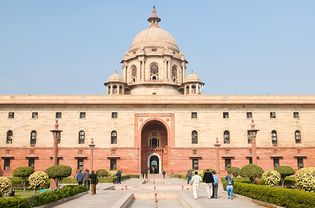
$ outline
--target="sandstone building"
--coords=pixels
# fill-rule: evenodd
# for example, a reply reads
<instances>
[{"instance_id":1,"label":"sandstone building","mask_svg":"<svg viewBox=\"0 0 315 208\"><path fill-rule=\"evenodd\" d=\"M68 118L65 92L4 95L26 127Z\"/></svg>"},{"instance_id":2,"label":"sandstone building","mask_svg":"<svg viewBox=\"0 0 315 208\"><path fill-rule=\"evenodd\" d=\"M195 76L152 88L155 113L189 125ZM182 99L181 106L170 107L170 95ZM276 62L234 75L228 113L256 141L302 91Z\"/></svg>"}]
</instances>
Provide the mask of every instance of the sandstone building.
<instances>
[{"instance_id":1,"label":"sandstone building","mask_svg":"<svg viewBox=\"0 0 315 208\"><path fill-rule=\"evenodd\" d=\"M296 169L308 166L315 166L315 96L210 96L202 94L203 83L194 72L186 76L186 66L188 62L171 34L159 27L160 19L153 8L152 16L148 20L151 26L137 34L122 61L122 73L113 73L105 84L107 95L90 95L66 96L0 95L0 167L2 175L11 175L15 167L31 165L37 170L44 170L53 164L53 137L51 131L57 119L62 132L58 154L59 163L69 165L74 169L91 167L91 150L89 146L92 137L95 145L93 160L94 169L120 169L124 172L139 174L148 170L158 173L165 172L183 173L192 168L198 169L213 168L224 172L226 168L232 166L241 167L252 162L251 138L247 135L253 118L259 131L256 138L257 144L257 164L268 170L279 165L289 165Z\"/></svg>"}]
</instances>

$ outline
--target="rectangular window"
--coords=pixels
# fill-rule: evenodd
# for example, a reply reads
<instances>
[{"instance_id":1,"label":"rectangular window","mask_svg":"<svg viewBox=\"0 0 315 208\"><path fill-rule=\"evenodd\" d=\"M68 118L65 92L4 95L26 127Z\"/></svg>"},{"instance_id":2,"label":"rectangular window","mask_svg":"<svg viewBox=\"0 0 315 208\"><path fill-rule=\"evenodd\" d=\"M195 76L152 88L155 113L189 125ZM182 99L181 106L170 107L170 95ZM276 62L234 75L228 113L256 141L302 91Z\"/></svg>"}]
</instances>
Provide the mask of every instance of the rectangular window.
<instances>
[{"instance_id":1,"label":"rectangular window","mask_svg":"<svg viewBox=\"0 0 315 208\"><path fill-rule=\"evenodd\" d=\"M110 170L116 170L117 164L117 159L110 159Z\"/></svg>"},{"instance_id":2,"label":"rectangular window","mask_svg":"<svg viewBox=\"0 0 315 208\"><path fill-rule=\"evenodd\" d=\"M116 112L112 112L112 116L110 117L114 118L118 118L118 113Z\"/></svg>"},{"instance_id":3,"label":"rectangular window","mask_svg":"<svg viewBox=\"0 0 315 208\"><path fill-rule=\"evenodd\" d=\"M246 115L247 118L249 119L253 118L253 116L252 112L247 112Z\"/></svg>"},{"instance_id":4,"label":"rectangular window","mask_svg":"<svg viewBox=\"0 0 315 208\"><path fill-rule=\"evenodd\" d=\"M35 168L35 158L29 158L28 161L28 166L33 168L34 170Z\"/></svg>"},{"instance_id":5,"label":"rectangular window","mask_svg":"<svg viewBox=\"0 0 315 208\"><path fill-rule=\"evenodd\" d=\"M8 118L11 119L15 118L14 117L14 112L9 112L8 114Z\"/></svg>"},{"instance_id":6,"label":"rectangular window","mask_svg":"<svg viewBox=\"0 0 315 208\"><path fill-rule=\"evenodd\" d=\"M195 170L199 170L199 160L195 158L196 159L192 159L192 169Z\"/></svg>"},{"instance_id":7,"label":"rectangular window","mask_svg":"<svg viewBox=\"0 0 315 208\"><path fill-rule=\"evenodd\" d=\"M4 170L10 170L10 163L11 159L9 158L4 158Z\"/></svg>"},{"instance_id":8,"label":"rectangular window","mask_svg":"<svg viewBox=\"0 0 315 208\"><path fill-rule=\"evenodd\" d=\"M37 119L38 117L38 112L32 112L32 117L33 119Z\"/></svg>"},{"instance_id":9,"label":"rectangular window","mask_svg":"<svg viewBox=\"0 0 315 208\"><path fill-rule=\"evenodd\" d=\"M293 112L293 117L295 118L299 118L299 112Z\"/></svg>"},{"instance_id":10,"label":"rectangular window","mask_svg":"<svg viewBox=\"0 0 315 208\"><path fill-rule=\"evenodd\" d=\"M275 169L277 167L280 166L280 159L278 158L273 158L273 163Z\"/></svg>"},{"instance_id":11,"label":"rectangular window","mask_svg":"<svg viewBox=\"0 0 315 208\"><path fill-rule=\"evenodd\" d=\"M60 112L56 112L56 117L55 115L56 119L61 119L62 115L62 113Z\"/></svg>"},{"instance_id":12,"label":"rectangular window","mask_svg":"<svg viewBox=\"0 0 315 208\"><path fill-rule=\"evenodd\" d=\"M303 158L297 158L297 165L299 169L302 168L304 168L304 163Z\"/></svg>"},{"instance_id":13,"label":"rectangular window","mask_svg":"<svg viewBox=\"0 0 315 208\"><path fill-rule=\"evenodd\" d=\"M248 160L249 164L252 164L252 157L249 157Z\"/></svg>"},{"instance_id":14,"label":"rectangular window","mask_svg":"<svg viewBox=\"0 0 315 208\"><path fill-rule=\"evenodd\" d=\"M229 112L223 112L223 118L229 118Z\"/></svg>"},{"instance_id":15,"label":"rectangular window","mask_svg":"<svg viewBox=\"0 0 315 208\"><path fill-rule=\"evenodd\" d=\"M226 158L225 161L225 168L226 170L230 168L231 166L231 159L230 158Z\"/></svg>"},{"instance_id":16,"label":"rectangular window","mask_svg":"<svg viewBox=\"0 0 315 208\"><path fill-rule=\"evenodd\" d=\"M80 119L85 119L86 117L86 112L80 112Z\"/></svg>"},{"instance_id":17,"label":"rectangular window","mask_svg":"<svg viewBox=\"0 0 315 208\"><path fill-rule=\"evenodd\" d=\"M77 169L78 169L82 170L84 166L84 158L78 158L77 161Z\"/></svg>"},{"instance_id":18,"label":"rectangular window","mask_svg":"<svg viewBox=\"0 0 315 208\"><path fill-rule=\"evenodd\" d=\"M197 112L191 112L191 118L197 118Z\"/></svg>"},{"instance_id":19,"label":"rectangular window","mask_svg":"<svg viewBox=\"0 0 315 208\"><path fill-rule=\"evenodd\" d=\"M270 112L270 118L276 118L276 112Z\"/></svg>"}]
</instances>

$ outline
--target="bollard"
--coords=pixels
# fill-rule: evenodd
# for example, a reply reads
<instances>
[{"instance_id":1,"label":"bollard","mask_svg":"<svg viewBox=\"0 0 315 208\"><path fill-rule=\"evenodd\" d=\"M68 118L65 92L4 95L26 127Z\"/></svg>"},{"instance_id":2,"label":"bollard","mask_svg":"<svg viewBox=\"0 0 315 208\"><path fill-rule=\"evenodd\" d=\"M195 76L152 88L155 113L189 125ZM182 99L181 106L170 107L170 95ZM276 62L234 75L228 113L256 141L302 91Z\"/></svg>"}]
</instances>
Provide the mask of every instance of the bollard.
<instances>
[{"instance_id":1,"label":"bollard","mask_svg":"<svg viewBox=\"0 0 315 208\"><path fill-rule=\"evenodd\" d=\"M155 184L155 179L154 177L153 184Z\"/></svg>"},{"instance_id":2,"label":"bollard","mask_svg":"<svg viewBox=\"0 0 315 208\"><path fill-rule=\"evenodd\" d=\"M154 190L156 190L156 186L154 186Z\"/></svg>"},{"instance_id":3,"label":"bollard","mask_svg":"<svg viewBox=\"0 0 315 208\"><path fill-rule=\"evenodd\" d=\"M123 187L121 187L121 190L123 190Z\"/></svg>"},{"instance_id":4,"label":"bollard","mask_svg":"<svg viewBox=\"0 0 315 208\"><path fill-rule=\"evenodd\" d=\"M182 189L184 189L184 186L182 184Z\"/></svg>"},{"instance_id":5,"label":"bollard","mask_svg":"<svg viewBox=\"0 0 315 208\"><path fill-rule=\"evenodd\" d=\"M187 190L189 190L189 187L187 187Z\"/></svg>"},{"instance_id":6,"label":"bollard","mask_svg":"<svg viewBox=\"0 0 315 208\"><path fill-rule=\"evenodd\" d=\"M154 202L154 208L158 208L158 202L157 193L155 193Z\"/></svg>"},{"instance_id":7,"label":"bollard","mask_svg":"<svg viewBox=\"0 0 315 208\"><path fill-rule=\"evenodd\" d=\"M125 190L127 190L127 185L125 185Z\"/></svg>"}]
</instances>

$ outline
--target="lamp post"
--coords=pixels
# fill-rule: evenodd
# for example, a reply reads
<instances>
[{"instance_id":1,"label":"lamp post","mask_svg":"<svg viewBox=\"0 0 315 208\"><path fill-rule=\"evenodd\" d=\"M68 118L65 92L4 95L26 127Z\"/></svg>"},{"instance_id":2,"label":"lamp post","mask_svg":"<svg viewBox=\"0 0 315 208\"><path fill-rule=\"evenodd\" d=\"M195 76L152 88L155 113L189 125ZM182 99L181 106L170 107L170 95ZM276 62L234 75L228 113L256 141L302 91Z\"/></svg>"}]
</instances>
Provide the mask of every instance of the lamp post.
<instances>
[{"instance_id":1,"label":"lamp post","mask_svg":"<svg viewBox=\"0 0 315 208\"><path fill-rule=\"evenodd\" d=\"M55 123L54 129L50 130L53 134L54 143L53 144L53 163L54 165L58 165L58 144L61 138L61 134L62 130L58 129L59 126L58 121L57 119Z\"/></svg>"},{"instance_id":2,"label":"lamp post","mask_svg":"<svg viewBox=\"0 0 315 208\"><path fill-rule=\"evenodd\" d=\"M93 169L93 165L94 159L93 155L94 156L93 154L95 146L93 138L91 138L91 141L89 145L91 152L91 161L90 166L91 172Z\"/></svg>"},{"instance_id":3,"label":"lamp post","mask_svg":"<svg viewBox=\"0 0 315 208\"><path fill-rule=\"evenodd\" d=\"M253 119L251 125L251 129L247 130L248 134L248 138L250 139L252 146L252 163L256 165L257 165L257 160L256 143L256 139L257 133L259 130L255 128L255 124Z\"/></svg>"},{"instance_id":4,"label":"lamp post","mask_svg":"<svg viewBox=\"0 0 315 208\"><path fill-rule=\"evenodd\" d=\"M217 169L219 176L220 174L220 161L219 154L219 150L221 143L220 145L219 140L220 139L216 138L216 143L214 145L216 148L216 171Z\"/></svg>"}]
</instances>

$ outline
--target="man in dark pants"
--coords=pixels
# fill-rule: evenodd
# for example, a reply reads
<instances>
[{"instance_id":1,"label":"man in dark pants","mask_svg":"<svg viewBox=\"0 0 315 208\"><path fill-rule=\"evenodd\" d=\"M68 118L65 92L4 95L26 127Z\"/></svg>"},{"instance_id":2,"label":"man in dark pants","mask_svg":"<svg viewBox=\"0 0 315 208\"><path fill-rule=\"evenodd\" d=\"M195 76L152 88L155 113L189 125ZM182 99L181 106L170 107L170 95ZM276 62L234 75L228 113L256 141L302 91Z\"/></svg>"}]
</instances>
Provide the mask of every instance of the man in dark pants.
<instances>
[{"instance_id":1,"label":"man in dark pants","mask_svg":"<svg viewBox=\"0 0 315 208\"><path fill-rule=\"evenodd\" d=\"M208 168L204 173L203 179L203 183L204 181L207 185L207 190L209 200L210 199L212 195L212 186L214 179L213 181L213 176L211 172L210 172Z\"/></svg>"},{"instance_id":2,"label":"man in dark pants","mask_svg":"<svg viewBox=\"0 0 315 208\"><path fill-rule=\"evenodd\" d=\"M97 176L93 170L90 175L91 190L91 194L93 195L96 194L96 186L98 182L98 180Z\"/></svg>"},{"instance_id":3,"label":"man in dark pants","mask_svg":"<svg viewBox=\"0 0 315 208\"><path fill-rule=\"evenodd\" d=\"M212 189L213 187L212 192L212 197L210 198L214 198L217 199L218 193L218 184L219 182L218 177L214 171L213 173L213 184Z\"/></svg>"},{"instance_id":4,"label":"man in dark pants","mask_svg":"<svg viewBox=\"0 0 315 208\"><path fill-rule=\"evenodd\" d=\"M117 184L121 184L121 178L122 174L120 170L119 169L116 173L116 182Z\"/></svg>"}]
</instances>

